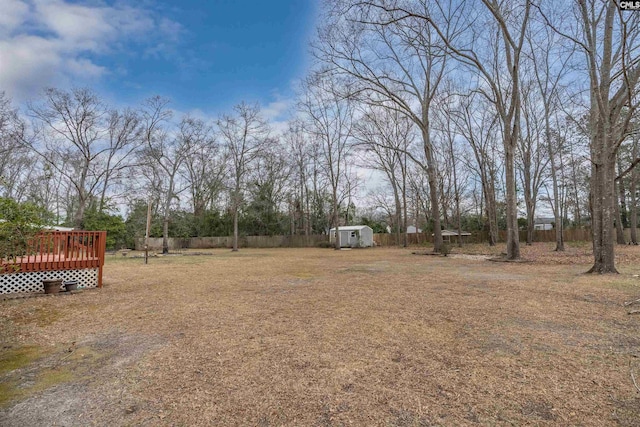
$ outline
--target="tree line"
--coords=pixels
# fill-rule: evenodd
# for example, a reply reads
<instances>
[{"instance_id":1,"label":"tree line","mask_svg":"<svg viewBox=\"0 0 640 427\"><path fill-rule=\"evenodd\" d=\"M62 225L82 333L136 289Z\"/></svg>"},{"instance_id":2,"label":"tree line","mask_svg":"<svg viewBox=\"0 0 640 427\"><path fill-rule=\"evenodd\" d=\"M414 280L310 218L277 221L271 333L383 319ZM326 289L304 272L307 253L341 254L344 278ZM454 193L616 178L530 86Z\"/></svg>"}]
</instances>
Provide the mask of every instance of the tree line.
<instances>
[{"instance_id":1,"label":"tree line","mask_svg":"<svg viewBox=\"0 0 640 427\"><path fill-rule=\"evenodd\" d=\"M614 243L624 243L623 227L631 227L631 242L637 245L639 136L637 111L640 70L639 14L620 10L615 1L581 0L560 5L549 2L398 0L326 0L311 48L315 61L307 76L300 82L289 122L277 130L265 120L259 106L243 102L211 121L176 113L167 98L153 97L136 106L113 108L90 89L49 89L18 111L4 95L0 96L0 189L4 197L45 207L54 220L85 228L107 222L126 239L144 230L147 201L152 200L155 236L173 236L235 235L234 251L238 234L326 234L329 228L357 221L404 235L410 225L434 234L434 251L442 250L442 228L489 231L491 246L497 243L499 229L507 230L507 259L520 258L519 229L527 229L527 244L533 241L535 220L541 209L553 212L557 251L563 251L562 228L588 226L593 229L594 272L615 272ZM127 219L118 221L114 210L126 205ZM365 170L379 171L373 181Z\"/></svg>"}]
</instances>

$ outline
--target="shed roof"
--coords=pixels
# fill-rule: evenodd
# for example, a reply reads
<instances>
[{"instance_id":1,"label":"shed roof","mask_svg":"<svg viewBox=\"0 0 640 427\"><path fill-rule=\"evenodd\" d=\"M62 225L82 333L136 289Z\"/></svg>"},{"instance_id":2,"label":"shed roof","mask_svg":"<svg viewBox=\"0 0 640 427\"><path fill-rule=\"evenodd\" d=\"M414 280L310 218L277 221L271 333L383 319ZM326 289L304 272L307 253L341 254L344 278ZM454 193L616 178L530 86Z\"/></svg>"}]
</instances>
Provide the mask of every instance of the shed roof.
<instances>
[{"instance_id":1,"label":"shed roof","mask_svg":"<svg viewBox=\"0 0 640 427\"><path fill-rule=\"evenodd\" d=\"M53 231L72 231L76 230L72 227L66 227L54 225L55 226L44 226L43 229Z\"/></svg>"},{"instance_id":2,"label":"shed roof","mask_svg":"<svg viewBox=\"0 0 640 427\"><path fill-rule=\"evenodd\" d=\"M555 218L543 217L538 217L534 219L534 223L537 224L552 224L555 222Z\"/></svg>"},{"instance_id":3,"label":"shed roof","mask_svg":"<svg viewBox=\"0 0 640 427\"><path fill-rule=\"evenodd\" d=\"M48 225L40 226L33 224L30 225L33 227L40 228L44 230L55 231L74 231L75 229L71 227L67 227L56 225ZM6 221L8 220L1 218L0 218L0 223L8 222Z\"/></svg>"},{"instance_id":4,"label":"shed roof","mask_svg":"<svg viewBox=\"0 0 640 427\"><path fill-rule=\"evenodd\" d=\"M343 226L339 227L339 230L344 231L356 231L361 230L365 228L370 228L369 226L365 225L355 225L353 226ZM335 226L334 228L331 228L330 231L334 231L335 230Z\"/></svg>"},{"instance_id":5,"label":"shed roof","mask_svg":"<svg viewBox=\"0 0 640 427\"><path fill-rule=\"evenodd\" d=\"M458 236L458 233L459 232L446 229L443 229L441 233L443 237L444 236ZM472 234L463 230L461 233L462 236L469 236Z\"/></svg>"}]
</instances>

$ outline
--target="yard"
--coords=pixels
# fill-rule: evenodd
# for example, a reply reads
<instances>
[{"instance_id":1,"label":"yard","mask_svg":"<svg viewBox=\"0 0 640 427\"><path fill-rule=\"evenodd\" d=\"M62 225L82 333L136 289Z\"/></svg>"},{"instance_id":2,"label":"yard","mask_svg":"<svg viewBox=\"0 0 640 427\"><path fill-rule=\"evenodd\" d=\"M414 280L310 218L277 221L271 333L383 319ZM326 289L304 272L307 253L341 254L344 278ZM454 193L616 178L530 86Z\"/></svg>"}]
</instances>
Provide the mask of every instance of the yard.
<instances>
[{"instance_id":1,"label":"yard","mask_svg":"<svg viewBox=\"0 0 640 427\"><path fill-rule=\"evenodd\" d=\"M104 273L104 288L63 296L0 301L0 426L97 425L190 426L194 425L321 426L360 425L405 426L448 425L640 425L640 394L632 381L640 382L640 315L629 315L624 303L640 297L640 247L620 247L618 276L594 276L581 274L589 268L588 244L571 248L566 256L554 257L549 243L522 249L529 263L492 263L477 255L440 257L413 255L410 250L383 248L343 251L327 249L213 250L210 255L152 258L147 266L138 258L110 255ZM467 247L469 254L487 253L488 247Z\"/></svg>"}]
</instances>

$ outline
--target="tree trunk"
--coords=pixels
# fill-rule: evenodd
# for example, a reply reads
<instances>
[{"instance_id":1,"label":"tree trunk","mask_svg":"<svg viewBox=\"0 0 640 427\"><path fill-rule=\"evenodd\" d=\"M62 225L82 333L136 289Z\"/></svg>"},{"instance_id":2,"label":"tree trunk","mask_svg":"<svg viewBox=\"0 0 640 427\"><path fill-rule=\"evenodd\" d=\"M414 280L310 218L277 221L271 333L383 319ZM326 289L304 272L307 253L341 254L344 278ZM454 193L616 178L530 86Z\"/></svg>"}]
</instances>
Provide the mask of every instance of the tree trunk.
<instances>
[{"instance_id":1,"label":"tree trunk","mask_svg":"<svg viewBox=\"0 0 640 427\"><path fill-rule=\"evenodd\" d=\"M239 250L238 245L238 220L239 210L237 206L234 207L233 220L233 238L232 251L235 252Z\"/></svg>"},{"instance_id":2,"label":"tree trunk","mask_svg":"<svg viewBox=\"0 0 640 427\"><path fill-rule=\"evenodd\" d=\"M238 242L239 238L238 222L239 212L239 190L240 192L239 186L236 186L233 197L233 236L232 251L235 252L239 250L239 246Z\"/></svg>"},{"instance_id":3,"label":"tree trunk","mask_svg":"<svg viewBox=\"0 0 640 427\"><path fill-rule=\"evenodd\" d=\"M561 208L557 207L554 213L555 223L555 230L556 246L555 251L562 252L566 249L564 248L563 227L563 219L560 213L560 209Z\"/></svg>"},{"instance_id":4,"label":"tree trunk","mask_svg":"<svg viewBox=\"0 0 640 427\"><path fill-rule=\"evenodd\" d=\"M422 132L424 148L427 165L427 175L430 189L431 215L433 219L434 248L433 252L440 252L443 243L440 218L440 213L437 186L437 177L431 145L429 133L423 129Z\"/></svg>"},{"instance_id":5,"label":"tree trunk","mask_svg":"<svg viewBox=\"0 0 640 427\"><path fill-rule=\"evenodd\" d=\"M295 203L290 200L289 203L290 214L289 218L290 226L290 230L289 231L291 236L295 235L298 224L296 220L296 210Z\"/></svg>"},{"instance_id":6,"label":"tree trunk","mask_svg":"<svg viewBox=\"0 0 640 427\"><path fill-rule=\"evenodd\" d=\"M168 235L169 234L168 229L169 221L168 212L164 214L163 219L163 240L162 253L164 254L168 254L169 252Z\"/></svg>"},{"instance_id":7,"label":"tree trunk","mask_svg":"<svg viewBox=\"0 0 640 427\"><path fill-rule=\"evenodd\" d=\"M197 236L200 237L204 235L204 223L205 207L204 202L200 199L195 199L193 205L194 214L193 212L195 229Z\"/></svg>"},{"instance_id":8,"label":"tree trunk","mask_svg":"<svg viewBox=\"0 0 640 427\"><path fill-rule=\"evenodd\" d=\"M616 2L608 2L604 8L603 30L597 39L602 41L602 54L596 47L596 24L592 21L585 0L578 3L582 10L585 33L594 32L586 38L587 44L585 51L588 61L590 81L590 118L591 205L593 240L594 264L589 273L616 273L613 232L614 208L616 202L615 187L617 152L619 148L618 140L627 132L628 120L624 126L620 126L620 111L632 99L610 97L613 80L612 58L618 54L612 40L625 40L626 27L620 37L614 30L614 17L618 16L619 11ZM636 67L625 72L625 82L634 88L640 75L640 68ZM623 44L619 49L629 49ZM623 57L630 52L622 52ZM629 64L637 62L633 59Z\"/></svg>"},{"instance_id":9,"label":"tree trunk","mask_svg":"<svg viewBox=\"0 0 640 427\"><path fill-rule=\"evenodd\" d=\"M489 182L489 177L483 177L483 183L482 183L484 195L489 232L489 246L495 246L498 241L497 216L495 194L495 188L493 184Z\"/></svg>"},{"instance_id":10,"label":"tree trunk","mask_svg":"<svg viewBox=\"0 0 640 427\"><path fill-rule=\"evenodd\" d=\"M515 145L512 140L516 135L506 134L504 147L505 151L505 167L506 189L506 211L507 233L507 260L514 260L520 258L519 240L517 217L516 190L516 184L514 166L514 150ZM507 132L511 132L510 128Z\"/></svg>"},{"instance_id":11,"label":"tree trunk","mask_svg":"<svg viewBox=\"0 0 640 427\"><path fill-rule=\"evenodd\" d=\"M619 202L615 196L614 199L614 210L615 218L616 240L617 244L625 245L626 243L624 236L624 232L621 212L621 208ZM617 190L620 185L620 183L616 181L614 184L616 192L617 194Z\"/></svg>"},{"instance_id":12,"label":"tree trunk","mask_svg":"<svg viewBox=\"0 0 640 427\"><path fill-rule=\"evenodd\" d=\"M85 195L79 195L78 202L78 206L74 214L74 221L73 221L75 229L83 229L84 215L86 204Z\"/></svg>"},{"instance_id":13,"label":"tree trunk","mask_svg":"<svg viewBox=\"0 0 640 427\"><path fill-rule=\"evenodd\" d=\"M530 246L533 242L534 238L535 214L534 211L532 211L528 210L527 221L527 240L526 244Z\"/></svg>"},{"instance_id":14,"label":"tree trunk","mask_svg":"<svg viewBox=\"0 0 640 427\"><path fill-rule=\"evenodd\" d=\"M556 246L555 251L564 251L563 226L562 211L558 184L557 171L555 161L555 152L552 141L551 133L551 129L549 117L549 107L547 103L545 103L545 137L547 141L547 146L550 158L550 164L553 192L553 208L555 224L555 232Z\"/></svg>"},{"instance_id":15,"label":"tree trunk","mask_svg":"<svg viewBox=\"0 0 640 427\"><path fill-rule=\"evenodd\" d=\"M396 200L396 210L395 214L396 232L396 244L399 246L403 245L402 244L402 239L401 237L403 233L402 226L402 215L401 211L400 202L399 200Z\"/></svg>"},{"instance_id":16,"label":"tree trunk","mask_svg":"<svg viewBox=\"0 0 640 427\"><path fill-rule=\"evenodd\" d=\"M98 206L98 212L102 213L104 211L105 207L106 193L107 185L109 178L109 171L107 170L105 178L105 182L103 188L101 192L100 199Z\"/></svg>"},{"instance_id":17,"label":"tree trunk","mask_svg":"<svg viewBox=\"0 0 640 427\"><path fill-rule=\"evenodd\" d=\"M591 205L594 259L594 264L588 273L619 273L615 267L615 260L613 239L614 199L615 159L607 159L608 161L601 162L600 159L607 156L597 155L592 157L594 161L592 165L591 180L592 184L591 189Z\"/></svg>"},{"instance_id":18,"label":"tree trunk","mask_svg":"<svg viewBox=\"0 0 640 427\"><path fill-rule=\"evenodd\" d=\"M582 221L580 201L580 195L578 189L579 186L578 181L578 173L576 169L577 162L574 156L573 150L570 150L571 162L571 186L573 195L574 211L574 226L582 226ZM589 197L589 203L591 203L591 199Z\"/></svg>"},{"instance_id":19,"label":"tree trunk","mask_svg":"<svg viewBox=\"0 0 640 427\"><path fill-rule=\"evenodd\" d=\"M623 229L629 226L627 208L626 198L626 194L624 182L622 178L617 181L619 198L619 204L621 224ZM623 171L622 164L620 156L618 156L618 174L620 175Z\"/></svg>"},{"instance_id":20,"label":"tree trunk","mask_svg":"<svg viewBox=\"0 0 640 427\"><path fill-rule=\"evenodd\" d=\"M416 228L416 231L418 231L419 226L420 210L420 199L419 195L416 195L415 205L414 207L415 209L413 217L413 222ZM417 232L416 236L416 244L420 244L420 233Z\"/></svg>"},{"instance_id":21,"label":"tree trunk","mask_svg":"<svg viewBox=\"0 0 640 427\"><path fill-rule=\"evenodd\" d=\"M630 202L630 242L635 245L638 245L637 232L637 227L638 225L637 220L638 216L637 205L638 201L636 195L636 189L637 185L635 180L637 179L634 173L630 187L632 194Z\"/></svg>"},{"instance_id":22,"label":"tree trunk","mask_svg":"<svg viewBox=\"0 0 640 427\"><path fill-rule=\"evenodd\" d=\"M440 211L438 201L435 175L435 168L429 165L428 170L429 181L430 187L431 209L431 215L433 220L434 247L433 252L440 252L443 243L441 227L440 215Z\"/></svg>"},{"instance_id":23,"label":"tree trunk","mask_svg":"<svg viewBox=\"0 0 640 427\"><path fill-rule=\"evenodd\" d=\"M341 250L341 245L339 227L339 216L337 198L337 188L333 187L333 221L335 225L335 250Z\"/></svg>"},{"instance_id":24,"label":"tree trunk","mask_svg":"<svg viewBox=\"0 0 640 427\"><path fill-rule=\"evenodd\" d=\"M166 197L164 204L163 221L163 244L162 253L166 255L169 251L169 243L168 245L169 232L168 228L169 222L169 213L172 196L172 183L169 187L169 192Z\"/></svg>"},{"instance_id":25,"label":"tree trunk","mask_svg":"<svg viewBox=\"0 0 640 427\"><path fill-rule=\"evenodd\" d=\"M461 215L459 201L459 194L456 194L456 217L458 236L458 246L462 248L462 234L461 219ZM458 193L458 190L456 190L456 193Z\"/></svg>"},{"instance_id":26,"label":"tree trunk","mask_svg":"<svg viewBox=\"0 0 640 427\"><path fill-rule=\"evenodd\" d=\"M407 153L406 155L407 146L406 139L405 141L404 149L405 151L400 158L399 156L402 178L401 186L402 204L402 209L403 247L407 248L408 244L408 217L407 194ZM418 233L418 226L416 222L415 227L415 233L417 237Z\"/></svg>"},{"instance_id":27,"label":"tree trunk","mask_svg":"<svg viewBox=\"0 0 640 427\"><path fill-rule=\"evenodd\" d=\"M532 185L531 174L529 170L531 166L529 161L529 164L525 164L524 168L525 168L524 174L523 191L525 200L525 204L527 215L527 230L526 245L531 245L533 242L533 238L535 219L535 201L532 195L531 186Z\"/></svg>"},{"instance_id":28,"label":"tree trunk","mask_svg":"<svg viewBox=\"0 0 640 427\"><path fill-rule=\"evenodd\" d=\"M408 244L408 236L407 229L408 225L407 216L407 204L406 177L406 173L407 172L403 171L403 182L402 189L403 209L402 216L403 238L403 247L407 248ZM415 230L417 236L418 234L418 227L415 223ZM406 168L406 162L405 165Z\"/></svg>"},{"instance_id":29,"label":"tree trunk","mask_svg":"<svg viewBox=\"0 0 640 427\"><path fill-rule=\"evenodd\" d=\"M403 233L402 226L402 207L398 187L394 175L390 172L389 176L393 192L395 208L395 213L394 217L395 227L396 243L399 247L401 244L401 234Z\"/></svg>"},{"instance_id":30,"label":"tree trunk","mask_svg":"<svg viewBox=\"0 0 640 427\"><path fill-rule=\"evenodd\" d=\"M636 165L631 174L629 210L630 216L629 220L630 230L630 242L635 245L638 245L637 232L638 209L637 183L640 178L640 166ZM639 143L637 138L633 140L632 159L638 158L639 152Z\"/></svg>"},{"instance_id":31,"label":"tree trunk","mask_svg":"<svg viewBox=\"0 0 640 427\"><path fill-rule=\"evenodd\" d=\"M452 164L453 183L454 187L455 208L456 224L458 235L458 247L462 247L462 231L461 222L460 199L460 192L459 185L457 179L457 172L455 154L453 144L453 140L450 135L449 140L449 148Z\"/></svg>"},{"instance_id":32,"label":"tree trunk","mask_svg":"<svg viewBox=\"0 0 640 427\"><path fill-rule=\"evenodd\" d=\"M303 174L301 182L301 189L300 198L301 196L300 204L302 216L301 220L302 222L303 234L306 236L310 235L308 229L309 223L308 218L306 212L308 204L308 188L306 184L306 179Z\"/></svg>"},{"instance_id":33,"label":"tree trunk","mask_svg":"<svg viewBox=\"0 0 640 427\"><path fill-rule=\"evenodd\" d=\"M439 187L439 192L438 192L440 199L440 204L442 215L442 225L444 229L451 229L450 223L449 212L448 200L445 193L444 184L444 177L440 180Z\"/></svg>"}]
</instances>

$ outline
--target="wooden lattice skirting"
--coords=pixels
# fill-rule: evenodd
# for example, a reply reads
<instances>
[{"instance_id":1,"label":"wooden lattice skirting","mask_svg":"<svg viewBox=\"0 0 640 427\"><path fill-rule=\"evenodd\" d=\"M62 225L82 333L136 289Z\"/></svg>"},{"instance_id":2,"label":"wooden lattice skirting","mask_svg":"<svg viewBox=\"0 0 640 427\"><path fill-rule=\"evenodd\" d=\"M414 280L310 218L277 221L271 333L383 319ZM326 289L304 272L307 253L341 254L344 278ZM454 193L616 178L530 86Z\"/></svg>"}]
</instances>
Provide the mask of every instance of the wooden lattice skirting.
<instances>
[{"instance_id":1,"label":"wooden lattice skirting","mask_svg":"<svg viewBox=\"0 0 640 427\"><path fill-rule=\"evenodd\" d=\"M59 278L64 280L62 281L75 280L78 282L78 288L95 288L98 284L98 267L91 269L29 272L22 272L7 274L0 274L0 294L32 292L44 292L44 288L42 282L45 279L54 279Z\"/></svg>"}]
</instances>

